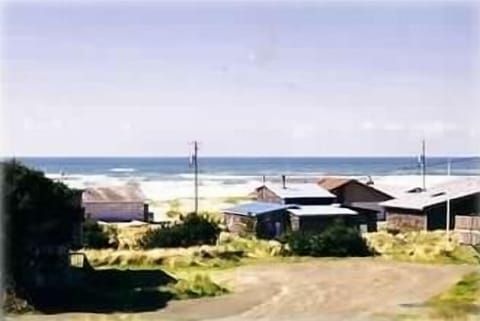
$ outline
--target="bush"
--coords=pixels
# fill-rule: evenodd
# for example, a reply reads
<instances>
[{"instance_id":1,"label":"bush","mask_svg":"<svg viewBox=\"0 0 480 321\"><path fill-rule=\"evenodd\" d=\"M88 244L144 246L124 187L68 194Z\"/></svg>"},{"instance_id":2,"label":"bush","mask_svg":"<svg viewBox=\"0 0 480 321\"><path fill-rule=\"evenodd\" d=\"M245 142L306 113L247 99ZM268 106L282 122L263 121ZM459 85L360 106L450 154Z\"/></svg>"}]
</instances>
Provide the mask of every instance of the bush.
<instances>
[{"instance_id":1,"label":"bush","mask_svg":"<svg viewBox=\"0 0 480 321\"><path fill-rule=\"evenodd\" d=\"M322 257L326 256L333 257L360 256L367 256L372 255L372 251L368 246L366 241L355 228L346 226L342 221L336 221L329 226L321 233L309 232L294 232L286 237L286 241L292 254L302 256L307 256Z\"/></svg>"},{"instance_id":2,"label":"bush","mask_svg":"<svg viewBox=\"0 0 480 321\"><path fill-rule=\"evenodd\" d=\"M144 248L169 247L186 247L196 245L215 244L220 231L219 227L213 222L207 218L199 216L195 214L191 214L181 218L182 222L179 224L164 228L158 229L152 229L146 232L146 233L140 241L140 245Z\"/></svg>"},{"instance_id":3,"label":"bush","mask_svg":"<svg viewBox=\"0 0 480 321\"><path fill-rule=\"evenodd\" d=\"M89 217L84 220L82 227L83 231L83 244L85 248L91 248L98 249L103 248L114 247L116 242L116 231L112 226L107 230L103 228L92 218Z\"/></svg>"}]
</instances>

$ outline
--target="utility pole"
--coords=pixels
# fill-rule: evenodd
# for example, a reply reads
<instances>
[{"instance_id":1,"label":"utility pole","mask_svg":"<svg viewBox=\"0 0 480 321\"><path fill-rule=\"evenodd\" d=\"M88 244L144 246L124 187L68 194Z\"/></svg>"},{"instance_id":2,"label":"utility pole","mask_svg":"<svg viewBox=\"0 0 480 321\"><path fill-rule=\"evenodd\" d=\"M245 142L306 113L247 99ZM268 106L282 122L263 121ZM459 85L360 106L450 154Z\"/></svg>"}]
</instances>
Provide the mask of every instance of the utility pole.
<instances>
[{"instance_id":1,"label":"utility pole","mask_svg":"<svg viewBox=\"0 0 480 321\"><path fill-rule=\"evenodd\" d=\"M450 235L449 237L450 231L450 198L449 191L446 191L447 195L446 206L446 231L447 241L451 240L450 239ZM448 178L450 176L451 168L451 162L449 157L447 164L447 174Z\"/></svg>"},{"instance_id":2,"label":"utility pole","mask_svg":"<svg viewBox=\"0 0 480 321\"><path fill-rule=\"evenodd\" d=\"M194 149L190 159L190 166L193 166L194 170L194 213L198 215L198 141L194 141L193 143Z\"/></svg>"},{"instance_id":3,"label":"utility pole","mask_svg":"<svg viewBox=\"0 0 480 321\"><path fill-rule=\"evenodd\" d=\"M423 139L422 142L422 153L421 160L422 178L422 185L423 191L426 191L426 152L425 143L425 139Z\"/></svg>"}]
</instances>

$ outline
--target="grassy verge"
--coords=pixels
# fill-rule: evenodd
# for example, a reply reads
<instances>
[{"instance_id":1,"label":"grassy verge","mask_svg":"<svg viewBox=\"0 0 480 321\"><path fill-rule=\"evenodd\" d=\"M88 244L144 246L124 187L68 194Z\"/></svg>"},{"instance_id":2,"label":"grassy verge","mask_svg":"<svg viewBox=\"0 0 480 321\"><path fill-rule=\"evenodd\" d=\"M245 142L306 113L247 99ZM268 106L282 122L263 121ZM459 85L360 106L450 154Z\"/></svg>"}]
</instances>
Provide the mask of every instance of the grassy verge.
<instances>
[{"instance_id":1,"label":"grassy verge","mask_svg":"<svg viewBox=\"0 0 480 321\"><path fill-rule=\"evenodd\" d=\"M480 264L480 255L473 248L459 244L455 237L448 243L445 233L441 231L427 232L421 232L411 232L394 235L385 232L369 233L366 235L369 245L379 254L384 258L394 260L421 263L444 264Z\"/></svg>"},{"instance_id":2,"label":"grassy verge","mask_svg":"<svg viewBox=\"0 0 480 321\"><path fill-rule=\"evenodd\" d=\"M480 272L474 272L466 275L458 282L448 290L432 298L428 302L428 306L431 308L429 314L431 318L442 320L467 320L472 317L480 318Z\"/></svg>"}]
</instances>

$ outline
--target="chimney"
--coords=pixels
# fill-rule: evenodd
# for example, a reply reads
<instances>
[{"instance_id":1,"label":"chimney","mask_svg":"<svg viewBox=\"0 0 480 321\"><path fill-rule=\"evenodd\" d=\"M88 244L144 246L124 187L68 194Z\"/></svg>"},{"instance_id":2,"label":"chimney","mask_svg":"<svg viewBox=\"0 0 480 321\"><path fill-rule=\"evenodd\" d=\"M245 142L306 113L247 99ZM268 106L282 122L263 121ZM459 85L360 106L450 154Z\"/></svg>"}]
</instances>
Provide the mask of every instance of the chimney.
<instances>
[{"instance_id":1,"label":"chimney","mask_svg":"<svg viewBox=\"0 0 480 321\"><path fill-rule=\"evenodd\" d=\"M367 179L366 185L373 185L374 183L374 182L371 177L372 176L368 176L368 181Z\"/></svg>"},{"instance_id":2,"label":"chimney","mask_svg":"<svg viewBox=\"0 0 480 321\"><path fill-rule=\"evenodd\" d=\"M262 177L262 184L265 184L266 182L266 177L264 174Z\"/></svg>"},{"instance_id":3,"label":"chimney","mask_svg":"<svg viewBox=\"0 0 480 321\"><path fill-rule=\"evenodd\" d=\"M282 185L283 189L286 189L286 176L284 175L281 176L282 180Z\"/></svg>"}]
</instances>

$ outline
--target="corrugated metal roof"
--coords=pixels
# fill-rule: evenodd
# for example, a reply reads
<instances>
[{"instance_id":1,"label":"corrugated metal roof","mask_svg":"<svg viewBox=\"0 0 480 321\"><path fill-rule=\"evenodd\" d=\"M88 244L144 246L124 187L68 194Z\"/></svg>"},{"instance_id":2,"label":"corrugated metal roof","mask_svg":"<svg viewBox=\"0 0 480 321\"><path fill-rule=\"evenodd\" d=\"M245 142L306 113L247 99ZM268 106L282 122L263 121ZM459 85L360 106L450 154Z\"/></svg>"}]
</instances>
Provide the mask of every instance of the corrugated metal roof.
<instances>
[{"instance_id":1,"label":"corrugated metal roof","mask_svg":"<svg viewBox=\"0 0 480 321\"><path fill-rule=\"evenodd\" d=\"M424 192L414 193L407 193L403 196L399 198L379 203L381 206L388 207L422 210L430 206L446 202L448 199L452 200L475 194L480 193L480 177L469 177L444 183L433 187Z\"/></svg>"},{"instance_id":2,"label":"corrugated metal roof","mask_svg":"<svg viewBox=\"0 0 480 321\"><path fill-rule=\"evenodd\" d=\"M252 202L239 205L223 210L224 213L236 214L241 215L250 216L254 216L276 211L291 208L296 206L294 205L285 205L276 203L260 202Z\"/></svg>"},{"instance_id":3,"label":"corrugated metal roof","mask_svg":"<svg viewBox=\"0 0 480 321\"><path fill-rule=\"evenodd\" d=\"M359 214L356 211L346 208L335 205L314 205L312 206L302 206L298 208L288 209L288 211L297 216L319 216L326 215L324 216L333 215L355 215Z\"/></svg>"},{"instance_id":4,"label":"corrugated metal roof","mask_svg":"<svg viewBox=\"0 0 480 321\"><path fill-rule=\"evenodd\" d=\"M259 187L260 188L264 186L266 187L283 199L290 198L335 198L336 196L317 184L311 183L306 183L304 184L287 184L285 189L280 185L266 184Z\"/></svg>"},{"instance_id":5,"label":"corrugated metal roof","mask_svg":"<svg viewBox=\"0 0 480 321\"><path fill-rule=\"evenodd\" d=\"M85 189L82 195L82 203L105 202L145 202L145 197L139 186L135 185L124 185L122 186L98 187L91 187Z\"/></svg>"},{"instance_id":6,"label":"corrugated metal roof","mask_svg":"<svg viewBox=\"0 0 480 321\"><path fill-rule=\"evenodd\" d=\"M318 182L319 185L326 189L330 191L337 188L342 186L352 181L356 181L354 179L342 177L322 177Z\"/></svg>"}]
</instances>

